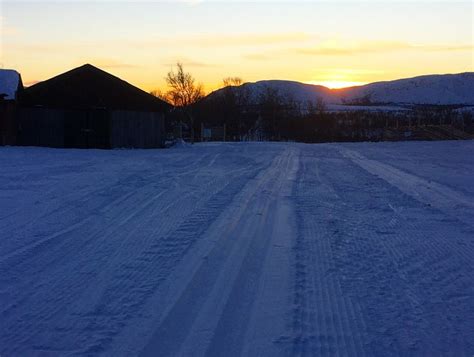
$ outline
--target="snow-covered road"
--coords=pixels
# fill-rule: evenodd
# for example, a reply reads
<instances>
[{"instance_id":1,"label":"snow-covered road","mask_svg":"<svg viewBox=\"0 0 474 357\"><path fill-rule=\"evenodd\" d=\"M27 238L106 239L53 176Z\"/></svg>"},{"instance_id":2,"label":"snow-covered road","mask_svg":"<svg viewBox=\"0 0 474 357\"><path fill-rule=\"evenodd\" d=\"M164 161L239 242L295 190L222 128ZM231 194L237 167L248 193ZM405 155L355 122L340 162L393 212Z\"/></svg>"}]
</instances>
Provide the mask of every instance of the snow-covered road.
<instances>
[{"instance_id":1,"label":"snow-covered road","mask_svg":"<svg viewBox=\"0 0 474 357\"><path fill-rule=\"evenodd\" d=\"M0 356L62 356L66 355L149 356L338 356L442 355L473 356L474 348L474 142L434 142L334 144L309 145L289 143L202 144L169 150L66 150L35 148L0 148Z\"/></svg>"}]
</instances>

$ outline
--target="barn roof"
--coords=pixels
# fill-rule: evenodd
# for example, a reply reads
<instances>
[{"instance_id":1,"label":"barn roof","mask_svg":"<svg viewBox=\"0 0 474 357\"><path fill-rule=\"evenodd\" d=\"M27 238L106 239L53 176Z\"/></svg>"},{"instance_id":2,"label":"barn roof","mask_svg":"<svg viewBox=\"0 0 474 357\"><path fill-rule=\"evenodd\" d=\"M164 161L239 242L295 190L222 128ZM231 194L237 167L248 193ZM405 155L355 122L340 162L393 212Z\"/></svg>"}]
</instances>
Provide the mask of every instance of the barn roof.
<instances>
[{"instance_id":1,"label":"barn roof","mask_svg":"<svg viewBox=\"0 0 474 357\"><path fill-rule=\"evenodd\" d=\"M21 98L22 104L27 106L36 105L55 108L70 109L101 108L116 110L149 111L164 111L172 107L167 103L113 75L89 64L79 67L42 82L36 84L26 89Z\"/></svg>"},{"instance_id":2,"label":"barn roof","mask_svg":"<svg viewBox=\"0 0 474 357\"><path fill-rule=\"evenodd\" d=\"M17 92L23 87L20 74L17 71L8 69L0 69L0 99L11 100L15 100L17 96Z\"/></svg>"}]
</instances>

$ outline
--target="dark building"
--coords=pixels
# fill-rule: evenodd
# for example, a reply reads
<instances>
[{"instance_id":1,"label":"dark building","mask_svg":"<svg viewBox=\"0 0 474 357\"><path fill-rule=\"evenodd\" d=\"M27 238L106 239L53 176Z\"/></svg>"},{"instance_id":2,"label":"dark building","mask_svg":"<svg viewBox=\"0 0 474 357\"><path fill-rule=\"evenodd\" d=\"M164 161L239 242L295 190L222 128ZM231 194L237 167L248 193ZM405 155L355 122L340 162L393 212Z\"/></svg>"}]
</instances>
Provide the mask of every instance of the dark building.
<instances>
[{"instance_id":1,"label":"dark building","mask_svg":"<svg viewBox=\"0 0 474 357\"><path fill-rule=\"evenodd\" d=\"M114 76L91 65L87 64L25 89L21 97L21 108L19 112L19 145L79 148L155 148L164 146L165 134L164 115L170 108L169 104Z\"/></svg>"},{"instance_id":2,"label":"dark building","mask_svg":"<svg viewBox=\"0 0 474 357\"><path fill-rule=\"evenodd\" d=\"M15 145L17 142L18 129L17 114L17 101L23 89L23 86L20 74L14 70L10 70L0 69L0 145Z\"/></svg>"}]
</instances>

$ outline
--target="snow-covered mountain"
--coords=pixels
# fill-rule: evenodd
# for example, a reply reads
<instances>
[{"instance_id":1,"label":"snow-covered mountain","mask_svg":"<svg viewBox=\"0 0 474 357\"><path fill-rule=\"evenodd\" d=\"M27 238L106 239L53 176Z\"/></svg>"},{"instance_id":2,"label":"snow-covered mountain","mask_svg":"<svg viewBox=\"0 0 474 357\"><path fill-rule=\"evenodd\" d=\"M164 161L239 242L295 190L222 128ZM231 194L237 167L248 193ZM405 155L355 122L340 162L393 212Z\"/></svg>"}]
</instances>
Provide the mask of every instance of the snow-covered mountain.
<instances>
[{"instance_id":1,"label":"snow-covered mountain","mask_svg":"<svg viewBox=\"0 0 474 357\"><path fill-rule=\"evenodd\" d=\"M455 104L466 105L474 105L474 71L465 73L440 75L428 75L405 79L373 83L365 85L340 89L332 89L322 86L282 80L268 80L251 83L246 83L238 87L233 87L232 90L247 90L253 103L256 102L261 94L265 93L266 88L277 90L280 95L302 102L315 101L321 97L326 103L335 105L346 104L424 104L451 105ZM223 88L210 94L210 98L223 94Z\"/></svg>"},{"instance_id":2,"label":"snow-covered mountain","mask_svg":"<svg viewBox=\"0 0 474 357\"><path fill-rule=\"evenodd\" d=\"M255 100L268 88L278 91L279 94L291 99L293 99L302 102L313 101L317 98L321 98L328 102L333 102L338 100L337 94L333 91L325 86L308 84L294 81L276 80L263 80L253 83L246 83L242 85L242 88L249 90L251 98Z\"/></svg>"},{"instance_id":3,"label":"snow-covered mountain","mask_svg":"<svg viewBox=\"0 0 474 357\"><path fill-rule=\"evenodd\" d=\"M298 101L304 103L317 100L317 98L321 98L328 103L337 103L340 101L336 93L332 90L324 86L308 84L294 81L280 80L261 80L263 81L245 83L239 86L222 88L213 92L208 95L207 99L214 99L224 94L226 90L230 90L245 93L251 103L254 104L258 103L260 97L264 95L268 89L275 91L286 99Z\"/></svg>"},{"instance_id":4,"label":"snow-covered mountain","mask_svg":"<svg viewBox=\"0 0 474 357\"><path fill-rule=\"evenodd\" d=\"M422 104L437 104L441 105L460 104L474 105L474 72L467 73L440 75L429 75L391 81L373 83L358 87L348 88L340 91L341 93L339 97L343 100L351 101L361 99L367 99L374 103Z\"/></svg>"}]
</instances>

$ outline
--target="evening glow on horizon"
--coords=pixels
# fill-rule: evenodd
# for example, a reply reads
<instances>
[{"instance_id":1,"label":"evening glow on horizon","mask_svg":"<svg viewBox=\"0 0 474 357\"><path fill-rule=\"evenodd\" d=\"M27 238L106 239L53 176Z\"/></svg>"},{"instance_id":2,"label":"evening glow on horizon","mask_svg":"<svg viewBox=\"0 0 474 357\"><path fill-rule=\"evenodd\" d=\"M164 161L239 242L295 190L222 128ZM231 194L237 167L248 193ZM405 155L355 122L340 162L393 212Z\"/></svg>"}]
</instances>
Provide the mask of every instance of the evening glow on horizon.
<instances>
[{"instance_id":1,"label":"evening glow on horizon","mask_svg":"<svg viewBox=\"0 0 474 357\"><path fill-rule=\"evenodd\" d=\"M337 88L427 74L458 73L474 70L473 24L473 2L385 1L335 1L268 2L151 1L134 2L126 1L21 1L3 1L1 7L1 44L0 63L3 68L13 68L20 72L26 85L44 80L85 63L91 63L145 90L166 89L164 77L178 60L209 92L220 87L224 77L237 76L248 82L270 79L291 80Z\"/></svg>"},{"instance_id":2,"label":"evening glow on horizon","mask_svg":"<svg viewBox=\"0 0 474 357\"><path fill-rule=\"evenodd\" d=\"M306 83L315 85L319 85L327 87L331 89L337 89L350 87L354 86L358 86L362 85L367 84L366 82L342 81L335 80L333 81L314 81L304 82Z\"/></svg>"}]
</instances>

